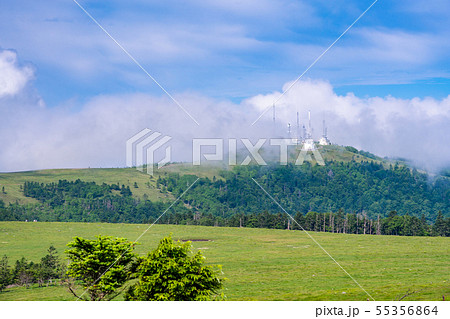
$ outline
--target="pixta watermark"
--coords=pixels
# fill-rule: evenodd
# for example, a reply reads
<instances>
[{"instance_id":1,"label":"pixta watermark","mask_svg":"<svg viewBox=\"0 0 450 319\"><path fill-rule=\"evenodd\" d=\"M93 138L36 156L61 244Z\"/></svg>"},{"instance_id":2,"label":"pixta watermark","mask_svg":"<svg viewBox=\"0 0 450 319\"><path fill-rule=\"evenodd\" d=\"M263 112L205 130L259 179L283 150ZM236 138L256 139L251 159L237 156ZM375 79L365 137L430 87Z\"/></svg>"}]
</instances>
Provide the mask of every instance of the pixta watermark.
<instances>
[{"instance_id":1,"label":"pixta watermark","mask_svg":"<svg viewBox=\"0 0 450 319\"><path fill-rule=\"evenodd\" d=\"M254 143L249 138L230 138L226 139L220 138L192 138L192 162L194 166L198 166L208 162L215 161L223 162L227 161L229 166L241 165L243 166L248 165L253 161L258 165L267 165L263 151L268 146L275 147L276 151L270 153L270 159L278 158L279 165L287 165L289 160L289 147L294 147L298 150L298 154L295 158L294 165L301 165L306 161L311 161L315 160L318 165L324 166L325 164L320 152L312 140L308 140L300 142L289 138L262 138ZM126 145L126 163L128 167L136 167L137 170L153 175L154 167L160 168L170 162L172 157L172 151L171 146L166 144L173 138L158 132L144 129L127 140ZM243 145L239 150L240 155L244 152L244 158L238 161L238 143ZM155 152L163 152L162 159L156 161ZM227 152L225 152L224 146L227 146Z\"/></svg>"}]
</instances>

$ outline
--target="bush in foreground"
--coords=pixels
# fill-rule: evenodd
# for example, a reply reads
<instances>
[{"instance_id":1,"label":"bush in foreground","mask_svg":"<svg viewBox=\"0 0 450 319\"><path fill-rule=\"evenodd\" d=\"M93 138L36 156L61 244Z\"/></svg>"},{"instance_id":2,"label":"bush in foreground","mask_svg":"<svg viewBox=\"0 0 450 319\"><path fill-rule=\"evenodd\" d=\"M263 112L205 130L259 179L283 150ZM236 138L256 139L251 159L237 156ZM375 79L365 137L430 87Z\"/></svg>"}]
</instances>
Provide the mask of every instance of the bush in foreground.
<instances>
[{"instance_id":1,"label":"bush in foreground","mask_svg":"<svg viewBox=\"0 0 450 319\"><path fill-rule=\"evenodd\" d=\"M137 269L136 276L139 280L125 292L125 300L135 300L144 301L148 300L169 301L185 301L216 300L224 297L220 292L223 286L223 279L219 278L220 266L210 266L204 265L204 258L200 251L193 255L190 241L185 243L175 242L170 236L162 239L155 250L142 259Z\"/></svg>"},{"instance_id":2,"label":"bush in foreground","mask_svg":"<svg viewBox=\"0 0 450 319\"><path fill-rule=\"evenodd\" d=\"M69 290L79 299L86 299L82 296L87 292L91 301L100 300L111 300L122 292L119 289L130 279L132 272L132 266L136 256L134 252L134 247L135 243L129 242L123 238L116 238L109 236L98 236L96 240L90 240L79 237L75 237L73 241L67 244L71 249L65 251L71 261L68 267L67 275L72 278L81 282L84 292L79 295L74 291L73 285L69 285Z\"/></svg>"}]
</instances>

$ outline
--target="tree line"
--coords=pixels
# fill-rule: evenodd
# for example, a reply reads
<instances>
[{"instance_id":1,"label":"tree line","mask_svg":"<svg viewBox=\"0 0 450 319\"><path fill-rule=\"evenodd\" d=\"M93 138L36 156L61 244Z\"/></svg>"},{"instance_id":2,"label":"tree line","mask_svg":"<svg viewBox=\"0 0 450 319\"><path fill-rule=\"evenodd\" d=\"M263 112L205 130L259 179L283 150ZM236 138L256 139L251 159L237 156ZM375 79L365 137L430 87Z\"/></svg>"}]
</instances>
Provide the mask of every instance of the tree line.
<instances>
[{"instance_id":1,"label":"tree line","mask_svg":"<svg viewBox=\"0 0 450 319\"><path fill-rule=\"evenodd\" d=\"M208 213L168 213L161 217L158 223L165 224L197 225L202 226L229 227L241 227L298 230L353 234L382 235L415 236L450 236L450 218L445 218L440 212L434 224L428 224L423 215L421 218L415 216L405 215L401 216L395 211L390 212L387 217L374 219L370 219L365 214L345 213L341 210L335 213L331 212L327 213L309 212L305 215L299 212L288 216L285 212L271 213L267 211L260 213L249 213L251 214L238 213L225 218Z\"/></svg>"},{"instance_id":2,"label":"tree line","mask_svg":"<svg viewBox=\"0 0 450 319\"><path fill-rule=\"evenodd\" d=\"M9 259L5 254L0 260L0 292L10 285L17 286L24 286L28 288L33 284L38 284L40 287L44 285L54 284L56 280L63 278L66 270L65 266L59 258L57 251L54 246L50 246L47 251L47 255L41 258L40 262L29 261L24 257L18 260L11 266L9 263Z\"/></svg>"},{"instance_id":3,"label":"tree line","mask_svg":"<svg viewBox=\"0 0 450 319\"><path fill-rule=\"evenodd\" d=\"M29 181L25 182L22 188L25 196L37 199L40 204L25 204L13 203L7 206L0 200L0 220L12 220L22 221L27 220L77 222L99 222L122 223L146 223L152 218L156 218L165 205L163 202L135 199L129 186L114 184L108 185L104 183L100 186L94 182L60 180L56 183L50 183L46 184Z\"/></svg>"}]
</instances>

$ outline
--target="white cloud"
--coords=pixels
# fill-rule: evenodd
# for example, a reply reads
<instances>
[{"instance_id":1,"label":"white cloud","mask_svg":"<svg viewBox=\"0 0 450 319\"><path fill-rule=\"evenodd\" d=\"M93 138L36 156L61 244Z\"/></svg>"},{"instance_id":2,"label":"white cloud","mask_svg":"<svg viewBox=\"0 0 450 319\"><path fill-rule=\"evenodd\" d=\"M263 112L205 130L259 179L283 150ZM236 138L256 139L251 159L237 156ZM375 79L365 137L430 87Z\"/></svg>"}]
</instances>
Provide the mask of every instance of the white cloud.
<instances>
[{"instance_id":1,"label":"white cloud","mask_svg":"<svg viewBox=\"0 0 450 319\"><path fill-rule=\"evenodd\" d=\"M363 28L354 31L358 39L359 45L352 46L348 51L365 58L369 58L373 62L393 64L404 67L404 66L415 67L432 64L444 57L449 42L443 41L444 37L440 35L428 33L408 32L400 30L380 28Z\"/></svg>"},{"instance_id":2,"label":"white cloud","mask_svg":"<svg viewBox=\"0 0 450 319\"><path fill-rule=\"evenodd\" d=\"M413 83L433 78L448 78L449 71L442 67L448 57L447 53L450 47L447 34L383 28L353 28L316 63L312 69L306 75L317 78L326 78L337 85L386 84L398 84ZM335 40L331 37L327 42L323 41L312 43L289 43L281 44L282 49L291 68L296 69L299 75Z\"/></svg>"},{"instance_id":3,"label":"white cloud","mask_svg":"<svg viewBox=\"0 0 450 319\"><path fill-rule=\"evenodd\" d=\"M18 66L17 55L15 51L9 50L0 50L0 98L7 96L13 96L19 93L25 86L33 77L33 69L29 66Z\"/></svg>"},{"instance_id":4,"label":"white cloud","mask_svg":"<svg viewBox=\"0 0 450 319\"><path fill-rule=\"evenodd\" d=\"M76 108L81 110L36 107L36 105L23 103L23 99L16 100L0 101L0 143L2 147L0 158L0 171L11 171L50 168L85 167L123 167L125 163L125 141L145 127L173 137L173 160L190 161L191 154L192 137L219 137L226 136L235 137L250 120L249 116L235 105L226 101L219 101L193 94L184 94L175 96L201 124L200 128L167 97L157 97L146 94L129 94L127 95L106 95L93 98L83 105ZM255 132L246 132L245 137L260 135Z\"/></svg>"}]
</instances>

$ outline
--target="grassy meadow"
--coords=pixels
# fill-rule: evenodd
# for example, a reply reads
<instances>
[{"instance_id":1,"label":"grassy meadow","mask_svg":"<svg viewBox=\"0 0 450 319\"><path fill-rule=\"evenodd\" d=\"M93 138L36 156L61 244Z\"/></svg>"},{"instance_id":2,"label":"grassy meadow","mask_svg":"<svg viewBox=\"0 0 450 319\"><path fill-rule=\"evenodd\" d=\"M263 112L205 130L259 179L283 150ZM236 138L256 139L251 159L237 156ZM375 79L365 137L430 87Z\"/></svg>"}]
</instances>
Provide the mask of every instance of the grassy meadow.
<instances>
[{"instance_id":1,"label":"grassy meadow","mask_svg":"<svg viewBox=\"0 0 450 319\"><path fill-rule=\"evenodd\" d=\"M223 276L227 278L225 288L226 300L367 300L368 295L363 291L302 231L165 225L154 225L142 237L136 251L141 255L155 248L161 238L171 233L175 239L208 240L192 242L194 249L202 251L208 264L219 264L223 266ZM353 235L312 232L310 233L375 300L394 300L410 291L418 291L404 300L442 300L443 295L450 299L450 238ZM50 245L54 245L61 255L67 243L75 236L93 238L98 234L122 237L135 241L150 225L123 224L0 222L0 255L6 254L12 262L24 256L30 260L39 261ZM61 285L39 288L9 288L0 294L0 300L71 300L75 299Z\"/></svg>"}]
</instances>

